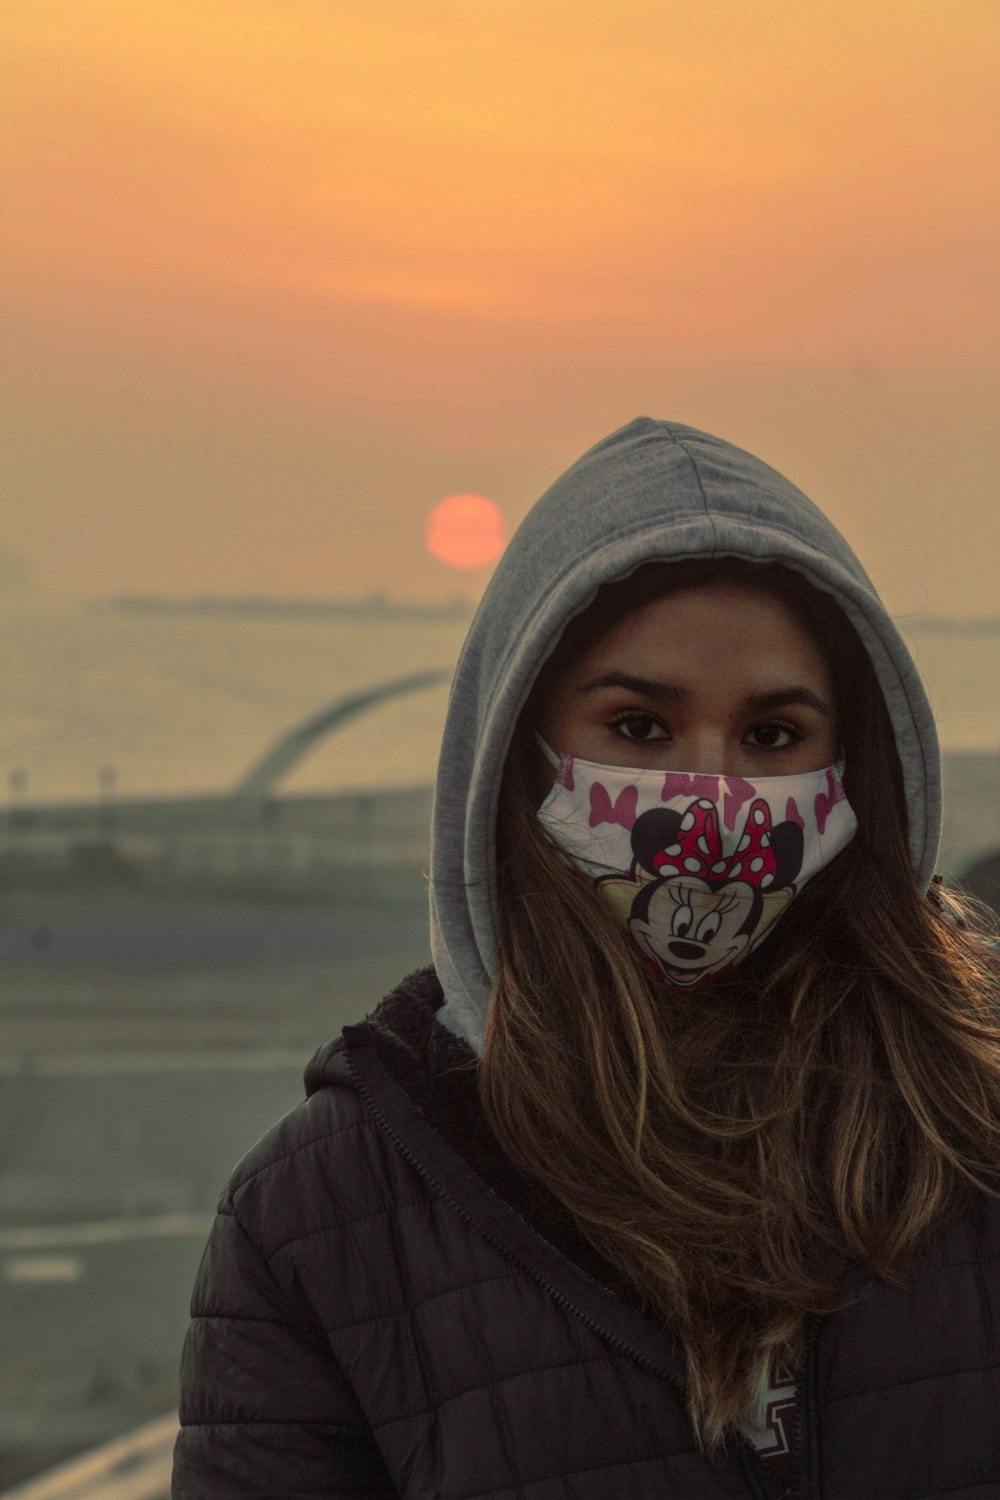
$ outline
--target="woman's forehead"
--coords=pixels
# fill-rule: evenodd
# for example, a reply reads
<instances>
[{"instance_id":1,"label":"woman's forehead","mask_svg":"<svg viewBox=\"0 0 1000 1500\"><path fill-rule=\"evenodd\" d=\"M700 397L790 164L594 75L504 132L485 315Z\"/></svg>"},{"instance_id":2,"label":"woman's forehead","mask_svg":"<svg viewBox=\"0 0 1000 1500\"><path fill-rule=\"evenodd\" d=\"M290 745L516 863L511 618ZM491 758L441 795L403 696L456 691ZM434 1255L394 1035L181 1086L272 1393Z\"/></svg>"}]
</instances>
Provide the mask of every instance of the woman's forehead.
<instances>
[{"instance_id":1,"label":"woman's forehead","mask_svg":"<svg viewBox=\"0 0 1000 1500\"><path fill-rule=\"evenodd\" d=\"M790 605L773 593L727 582L671 591L643 602L582 646L573 663L573 678L605 664L612 668L622 662L659 670L659 665L710 664L714 666L775 662L778 667L794 666L813 675L828 676L825 658L814 637Z\"/></svg>"}]
</instances>

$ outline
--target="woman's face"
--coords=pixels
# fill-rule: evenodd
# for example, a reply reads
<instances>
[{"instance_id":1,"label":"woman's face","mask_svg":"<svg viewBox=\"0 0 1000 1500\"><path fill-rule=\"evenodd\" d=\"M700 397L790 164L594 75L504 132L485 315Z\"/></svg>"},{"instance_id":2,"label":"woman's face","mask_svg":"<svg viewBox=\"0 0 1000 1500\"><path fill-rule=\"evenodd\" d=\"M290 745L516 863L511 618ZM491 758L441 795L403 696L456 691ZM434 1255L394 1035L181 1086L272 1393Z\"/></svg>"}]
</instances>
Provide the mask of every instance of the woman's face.
<instances>
[{"instance_id":1,"label":"woman's face","mask_svg":"<svg viewBox=\"0 0 1000 1500\"><path fill-rule=\"evenodd\" d=\"M776 596L739 585L715 584L688 588L654 599L622 619L557 678L545 697L537 727L553 750L603 764L755 778L804 772L826 767L836 759L839 741L832 677L822 653L793 611Z\"/></svg>"}]
</instances>

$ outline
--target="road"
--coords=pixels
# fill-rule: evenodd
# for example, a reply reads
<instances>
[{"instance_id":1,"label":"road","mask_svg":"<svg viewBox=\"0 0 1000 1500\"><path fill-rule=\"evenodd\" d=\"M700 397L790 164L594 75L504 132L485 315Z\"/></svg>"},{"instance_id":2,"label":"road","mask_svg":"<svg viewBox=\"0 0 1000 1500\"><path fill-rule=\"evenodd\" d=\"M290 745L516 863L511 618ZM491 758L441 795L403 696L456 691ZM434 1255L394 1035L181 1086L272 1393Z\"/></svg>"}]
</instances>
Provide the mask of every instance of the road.
<instances>
[{"instance_id":1,"label":"road","mask_svg":"<svg viewBox=\"0 0 1000 1500\"><path fill-rule=\"evenodd\" d=\"M176 1404L178 1366L194 1276L219 1193L234 1165L271 1123L303 1098L302 1071L312 1052L350 1021L360 1019L403 974L426 959L426 921L421 900L404 909L382 910L196 901L166 909L142 892L106 893L2 893L0 923L0 1491L75 1454L170 1411Z\"/></svg>"},{"instance_id":2,"label":"road","mask_svg":"<svg viewBox=\"0 0 1000 1500\"><path fill-rule=\"evenodd\" d=\"M176 1403L176 1376L193 1280L218 1195L236 1161L272 1122L302 1098L301 1061L267 1054L175 1055L166 1070L153 1058L78 1059L86 1071L4 1081L21 1090L16 1132L5 1141L13 1163L3 1179L25 1198L42 1199L74 1215L74 1222L12 1223L0 1229L0 1489L65 1456L166 1411Z\"/></svg>"},{"instance_id":3,"label":"road","mask_svg":"<svg viewBox=\"0 0 1000 1500\"><path fill-rule=\"evenodd\" d=\"M176 1407L177 1373L192 1286L211 1216L203 1216L178 1232L155 1237L132 1237L127 1233L109 1243L88 1243L68 1228L59 1242L35 1250L0 1248L0 1325L3 1329L2 1400L0 1407L0 1490L58 1461Z\"/></svg>"}]
</instances>

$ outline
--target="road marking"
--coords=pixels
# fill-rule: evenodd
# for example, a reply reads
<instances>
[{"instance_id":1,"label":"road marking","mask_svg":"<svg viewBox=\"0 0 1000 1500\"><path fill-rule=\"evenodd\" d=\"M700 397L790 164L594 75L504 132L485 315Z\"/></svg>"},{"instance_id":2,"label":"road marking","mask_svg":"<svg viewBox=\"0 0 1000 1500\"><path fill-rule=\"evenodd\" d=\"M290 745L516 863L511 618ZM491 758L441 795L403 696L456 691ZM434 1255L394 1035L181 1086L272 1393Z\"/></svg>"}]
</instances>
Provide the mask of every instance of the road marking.
<instances>
[{"instance_id":1,"label":"road marking","mask_svg":"<svg viewBox=\"0 0 1000 1500\"><path fill-rule=\"evenodd\" d=\"M63 1464L43 1475L5 1492L0 1500L165 1500L169 1493L173 1446L178 1428L177 1416L171 1414L155 1420L80 1457Z\"/></svg>"},{"instance_id":2,"label":"road marking","mask_svg":"<svg viewBox=\"0 0 1000 1500\"><path fill-rule=\"evenodd\" d=\"M31 1256L8 1259L4 1265L5 1279L10 1282L73 1282L79 1280L83 1273L83 1263L77 1256Z\"/></svg>"},{"instance_id":3,"label":"road marking","mask_svg":"<svg viewBox=\"0 0 1000 1500\"><path fill-rule=\"evenodd\" d=\"M58 1225L20 1226L0 1229L0 1251L28 1251L114 1243L144 1239L156 1239L191 1236L204 1237L212 1225L214 1215L201 1213L176 1213L163 1215Z\"/></svg>"},{"instance_id":4,"label":"road marking","mask_svg":"<svg viewBox=\"0 0 1000 1500\"><path fill-rule=\"evenodd\" d=\"M37 1078L118 1074L219 1072L232 1071L292 1071L301 1075L310 1056L306 1048L300 1051L288 1049L266 1049L226 1052L142 1052L51 1054L42 1056L10 1054L0 1056L0 1076Z\"/></svg>"}]
</instances>

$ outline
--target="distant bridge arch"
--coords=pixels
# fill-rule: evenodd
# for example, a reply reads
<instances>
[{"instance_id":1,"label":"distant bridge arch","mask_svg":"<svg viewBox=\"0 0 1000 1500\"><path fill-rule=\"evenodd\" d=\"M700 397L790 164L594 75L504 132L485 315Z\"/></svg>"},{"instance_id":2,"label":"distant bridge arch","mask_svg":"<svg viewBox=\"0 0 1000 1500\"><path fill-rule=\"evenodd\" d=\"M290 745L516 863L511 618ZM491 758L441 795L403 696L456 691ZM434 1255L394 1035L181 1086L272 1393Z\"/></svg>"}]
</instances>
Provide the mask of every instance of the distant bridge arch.
<instances>
[{"instance_id":1,"label":"distant bridge arch","mask_svg":"<svg viewBox=\"0 0 1000 1500\"><path fill-rule=\"evenodd\" d=\"M283 735L235 786L234 795L242 798L263 797L269 794L277 781L284 776L308 754L317 743L361 714L391 699L447 681L451 673L443 669L433 669L389 681L365 690L344 696Z\"/></svg>"}]
</instances>

